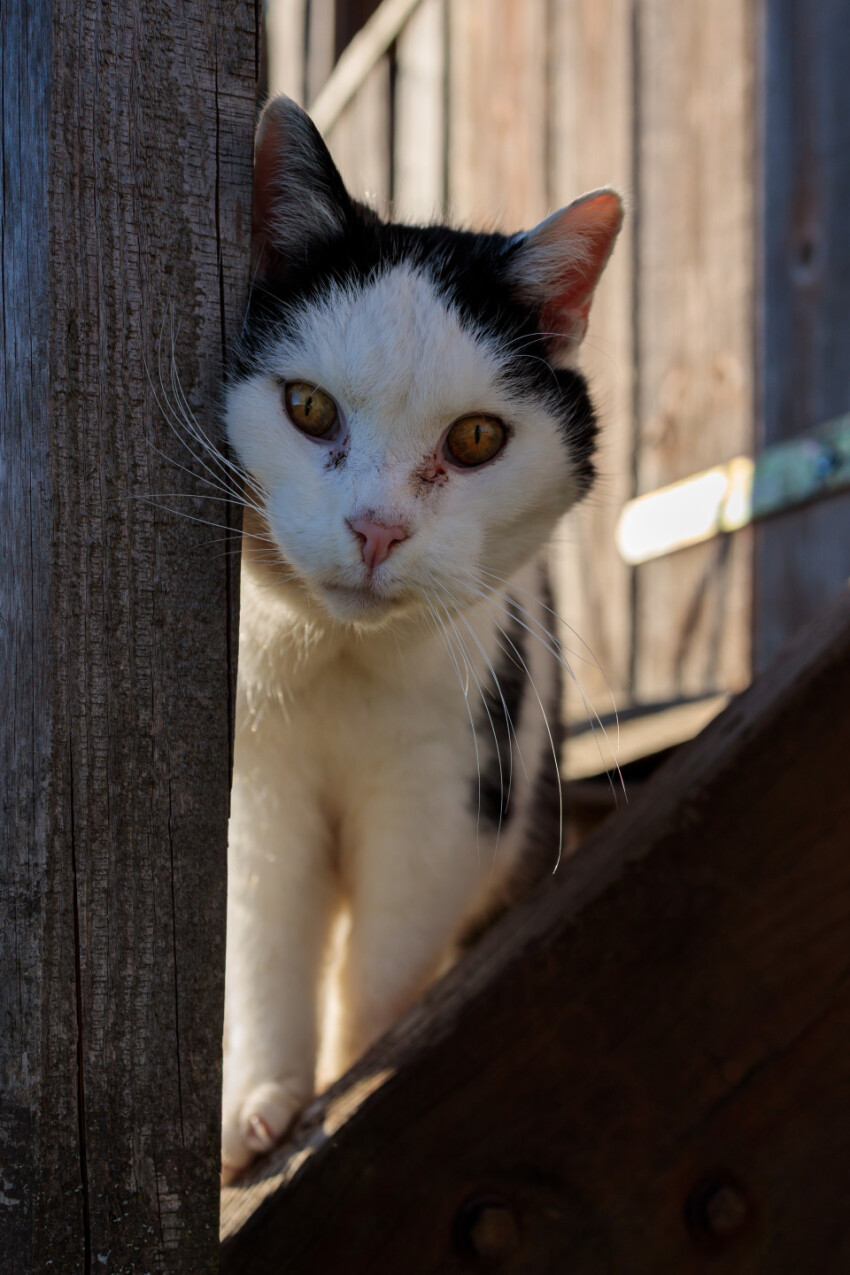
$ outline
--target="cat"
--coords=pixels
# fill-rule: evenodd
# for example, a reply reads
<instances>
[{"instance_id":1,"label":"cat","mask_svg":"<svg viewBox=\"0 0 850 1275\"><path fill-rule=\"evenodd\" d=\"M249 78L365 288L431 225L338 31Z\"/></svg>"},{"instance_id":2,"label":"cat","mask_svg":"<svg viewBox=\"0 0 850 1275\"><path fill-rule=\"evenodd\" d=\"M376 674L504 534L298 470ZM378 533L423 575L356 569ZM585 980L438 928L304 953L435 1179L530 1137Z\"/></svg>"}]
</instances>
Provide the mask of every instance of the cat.
<instances>
[{"instance_id":1,"label":"cat","mask_svg":"<svg viewBox=\"0 0 850 1275\"><path fill-rule=\"evenodd\" d=\"M551 633L541 554L559 518L591 487L597 419L576 359L595 287L623 221L622 199L610 188L587 194L528 232L506 235L391 224L351 198L310 118L288 98L276 98L261 115L256 138L252 289L237 363L226 391L226 430L245 497L237 718L229 852L222 1164L228 1178L278 1141L314 1091L320 1048L330 1075L341 1074L451 960L464 933L498 907L541 845L551 871L560 853L557 714L560 682L559 647ZM342 916L348 924L330 986L329 953ZM331 991L339 1008L331 1034L326 1008Z\"/></svg>"}]
</instances>

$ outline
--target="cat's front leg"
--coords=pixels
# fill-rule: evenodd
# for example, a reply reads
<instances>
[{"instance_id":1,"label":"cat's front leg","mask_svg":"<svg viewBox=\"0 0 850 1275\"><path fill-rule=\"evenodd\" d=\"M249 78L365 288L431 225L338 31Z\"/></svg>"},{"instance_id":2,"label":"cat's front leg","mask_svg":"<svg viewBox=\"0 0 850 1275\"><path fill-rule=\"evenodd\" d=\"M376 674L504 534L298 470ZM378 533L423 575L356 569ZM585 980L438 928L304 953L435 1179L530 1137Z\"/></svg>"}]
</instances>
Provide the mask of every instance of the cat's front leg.
<instances>
[{"instance_id":1,"label":"cat's front leg","mask_svg":"<svg viewBox=\"0 0 850 1275\"><path fill-rule=\"evenodd\" d=\"M313 1094L315 1078L318 984L334 896L326 833L318 802L310 798L308 782L295 768L276 765L272 774L256 749L237 747L230 831L226 971L222 1165L224 1177L230 1177L280 1138L298 1111Z\"/></svg>"},{"instance_id":2,"label":"cat's front leg","mask_svg":"<svg viewBox=\"0 0 850 1275\"><path fill-rule=\"evenodd\" d=\"M429 766L409 755L404 768L407 773L394 776L389 765L384 769L382 790L359 813L349 867L351 928L340 976L341 1017L333 1072L340 1074L414 1002L446 962L464 922L489 875L488 850L479 845L475 818L468 813L468 785L459 784L455 774L433 775L430 784L421 781ZM439 769L452 760L448 749ZM410 774L418 775L418 782L405 782Z\"/></svg>"}]
</instances>

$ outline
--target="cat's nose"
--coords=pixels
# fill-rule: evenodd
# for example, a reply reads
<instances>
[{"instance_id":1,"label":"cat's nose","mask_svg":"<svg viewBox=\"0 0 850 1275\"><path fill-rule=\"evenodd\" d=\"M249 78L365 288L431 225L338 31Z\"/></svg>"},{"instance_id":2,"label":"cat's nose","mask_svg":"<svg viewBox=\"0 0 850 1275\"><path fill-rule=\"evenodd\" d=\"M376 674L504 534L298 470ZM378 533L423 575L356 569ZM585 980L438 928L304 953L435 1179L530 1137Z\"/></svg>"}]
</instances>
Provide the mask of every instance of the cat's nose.
<instances>
[{"instance_id":1,"label":"cat's nose","mask_svg":"<svg viewBox=\"0 0 850 1275\"><path fill-rule=\"evenodd\" d=\"M408 529L400 525L389 525L367 516L361 516L348 519L348 524L353 533L360 539L363 561L370 572L385 561L395 545L407 539L409 535Z\"/></svg>"}]
</instances>

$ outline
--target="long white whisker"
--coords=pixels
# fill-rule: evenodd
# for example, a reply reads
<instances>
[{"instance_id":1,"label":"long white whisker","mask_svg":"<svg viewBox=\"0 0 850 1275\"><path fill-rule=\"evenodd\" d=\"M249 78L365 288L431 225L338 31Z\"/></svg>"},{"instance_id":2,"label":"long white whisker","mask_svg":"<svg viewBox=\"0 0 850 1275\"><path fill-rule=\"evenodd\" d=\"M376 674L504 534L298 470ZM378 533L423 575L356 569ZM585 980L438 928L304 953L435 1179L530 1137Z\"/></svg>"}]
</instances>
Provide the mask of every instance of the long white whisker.
<instances>
[{"instance_id":1,"label":"long white whisker","mask_svg":"<svg viewBox=\"0 0 850 1275\"><path fill-rule=\"evenodd\" d=\"M611 702L617 733L617 747L611 751L614 758L619 750L620 730L619 717L613 690L601 664L589 644L564 619L560 614L529 591L480 566L479 572L501 582L531 598L575 637L587 651L590 658L586 659L571 648L567 647L525 608L487 582L467 571L467 575L488 590L490 590L520 609L546 636L554 642L561 653L566 649L574 657L588 663L599 672L604 682ZM583 689L573 671L569 669L569 673L582 698L583 703L587 712L587 703ZM607 733L594 708L593 714L607 738Z\"/></svg>"},{"instance_id":2,"label":"long white whisker","mask_svg":"<svg viewBox=\"0 0 850 1275\"><path fill-rule=\"evenodd\" d=\"M466 664L475 683L489 723L495 746L500 785L500 797L498 818L493 861L491 865L491 877L495 867L495 859L501 835L503 816L503 812L506 807L510 792L510 784L508 790L508 798L505 797L504 779L500 746L494 722L487 703L485 692L475 671L473 662L469 655L462 637L448 608L442 607L446 622L451 626Z\"/></svg>"},{"instance_id":3,"label":"long white whisker","mask_svg":"<svg viewBox=\"0 0 850 1275\"><path fill-rule=\"evenodd\" d=\"M479 752L477 734L468 698L469 684L467 677L466 687L447 632L429 597L425 594L425 600L432 617L442 631L449 657L456 670L464 699L472 733L476 764L478 793L478 806L476 836L479 860L481 856L480 839L480 829L482 786Z\"/></svg>"},{"instance_id":4,"label":"long white whisker","mask_svg":"<svg viewBox=\"0 0 850 1275\"><path fill-rule=\"evenodd\" d=\"M561 780L560 767L558 752L549 723L547 714L533 678L523 657L516 645L501 625L494 621L496 627L510 645L526 674L531 685L540 708L550 745L556 772L559 802L559 835L558 854L553 873L557 871L561 861L563 846L564 812L563 785Z\"/></svg>"},{"instance_id":5,"label":"long white whisker","mask_svg":"<svg viewBox=\"0 0 850 1275\"><path fill-rule=\"evenodd\" d=\"M522 620L517 612L530 615L520 604L508 599L509 607L502 605L491 596L494 591L501 597L505 596L493 589L483 581L478 581L488 592L472 587L487 604L497 608L527 632L556 658L573 683L580 697L588 723L593 731L597 749L616 803L617 795L597 733L597 727L607 745L626 803L628 799L621 769L616 760L616 755L603 722L581 685L575 673L554 636L543 625L539 626L546 638L537 632Z\"/></svg>"}]
</instances>

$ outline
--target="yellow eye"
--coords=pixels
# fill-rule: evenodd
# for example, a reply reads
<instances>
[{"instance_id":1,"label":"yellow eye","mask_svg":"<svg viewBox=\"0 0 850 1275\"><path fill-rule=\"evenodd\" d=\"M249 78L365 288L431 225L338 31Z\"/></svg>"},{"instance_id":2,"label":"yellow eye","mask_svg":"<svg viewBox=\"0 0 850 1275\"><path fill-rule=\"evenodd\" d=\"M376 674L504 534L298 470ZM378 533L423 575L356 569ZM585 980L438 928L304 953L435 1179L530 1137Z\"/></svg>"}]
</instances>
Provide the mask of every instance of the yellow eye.
<instances>
[{"instance_id":1,"label":"yellow eye","mask_svg":"<svg viewBox=\"0 0 850 1275\"><path fill-rule=\"evenodd\" d=\"M506 427L496 418L480 414L473 414L461 418L452 425L446 438L446 448L451 458L459 465L470 467L480 465L493 458L503 447L507 438Z\"/></svg>"},{"instance_id":2,"label":"yellow eye","mask_svg":"<svg viewBox=\"0 0 850 1275\"><path fill-rule=\"evenodd\" d=\"M300 430L311 437L320 438L326 437L334 431L338 421L338 409L333 399L321 389L306 382L294 381L285 383L284 397L287 414L294 425Z\"/></svg>"}]
</instances>

